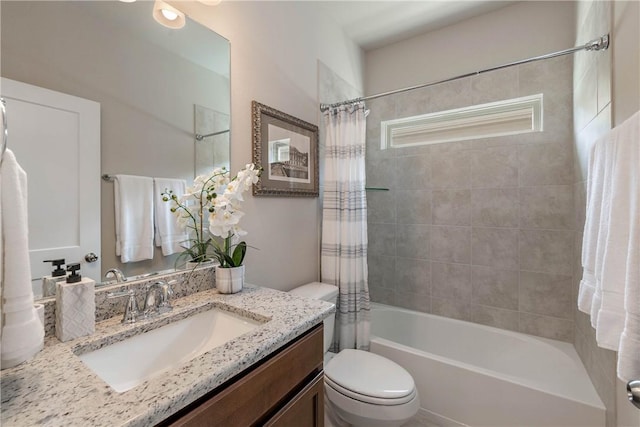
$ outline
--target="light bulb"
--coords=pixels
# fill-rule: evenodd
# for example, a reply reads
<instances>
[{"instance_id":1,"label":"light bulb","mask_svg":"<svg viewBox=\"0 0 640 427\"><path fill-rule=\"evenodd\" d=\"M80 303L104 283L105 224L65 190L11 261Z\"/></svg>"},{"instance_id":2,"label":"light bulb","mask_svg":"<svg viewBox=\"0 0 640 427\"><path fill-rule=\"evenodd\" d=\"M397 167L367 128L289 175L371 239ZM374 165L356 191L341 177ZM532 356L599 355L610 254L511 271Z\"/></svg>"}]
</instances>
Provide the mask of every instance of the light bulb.
<instances>
[{"instance_id":1,"label":"light bulb","mask_svg":"<svg viewBox=\"0 0 640 427\"><path fill-rule=\"evenodd\" d=\"M170 10L165 9L161 9L161 12L164 17L168 20L172 21L176 20L178 16L177 13L174 12Z\"/></svg>"},{"instance_id":2,"label":"light bulb","mask_svg":"<svg viewBox=\"0 0 640 427\"><path fill-rule=\"evenodd\" d=\"M178 29L184 27L186 20L185 14L179 10L161 0L156 0L153 9L153 17L157 22L166 27L173 29Z\"/></svg>"}]
</instances>

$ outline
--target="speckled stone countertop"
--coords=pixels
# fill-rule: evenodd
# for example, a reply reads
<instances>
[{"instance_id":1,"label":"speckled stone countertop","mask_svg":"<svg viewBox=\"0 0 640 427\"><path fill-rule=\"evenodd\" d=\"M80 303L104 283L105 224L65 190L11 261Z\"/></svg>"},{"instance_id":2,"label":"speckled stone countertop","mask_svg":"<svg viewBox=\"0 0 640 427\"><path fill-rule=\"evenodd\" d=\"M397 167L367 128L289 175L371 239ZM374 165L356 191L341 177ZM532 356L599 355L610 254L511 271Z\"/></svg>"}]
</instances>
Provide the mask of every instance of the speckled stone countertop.
<instances>
[{"instance_id":1,"label":"speckled stone countertop","mask_svg":"<svg viewBox=\"0 0 640 427\"><path fill-rule=\"evenodd\" d=\"M241 293L230 295L223 295L212 289L172 301L174 308L172 312L131 325L122 325L119 316L97 323L95 335L62 343L54 337L46 338L44 349L34 359L0 373L1 391L1 426L150 426L162 421L319 323L335 310L332 304L305 298L270 289L246 285ZM264 323L255 329L180 366L123 393L117 393L87 367L76 355L189 316L214 307L233 312Z\"/></svg>"}]
</instances>

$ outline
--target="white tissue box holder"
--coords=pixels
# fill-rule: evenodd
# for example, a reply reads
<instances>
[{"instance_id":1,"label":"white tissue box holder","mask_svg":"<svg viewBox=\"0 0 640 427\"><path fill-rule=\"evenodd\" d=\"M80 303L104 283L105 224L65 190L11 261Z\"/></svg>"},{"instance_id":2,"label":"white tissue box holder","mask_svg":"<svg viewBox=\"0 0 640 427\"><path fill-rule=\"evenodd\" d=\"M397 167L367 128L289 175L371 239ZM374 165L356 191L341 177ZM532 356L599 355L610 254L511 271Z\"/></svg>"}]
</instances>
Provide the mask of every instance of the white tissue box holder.
<instances>
[{"instance_id":1,"label":"white tissue box holder","mask_svg":"<svg viewBox=\"0 0 640 427\"><path fill-rule=\"evenodd\" d=\"M95 332L95 281L84 277L80 282L72 283L60 282L56 284L57 288L56 297L56 324L55 329L57 338L63 342L84 336L90 335Z\"/></svg>"}]
</instances>

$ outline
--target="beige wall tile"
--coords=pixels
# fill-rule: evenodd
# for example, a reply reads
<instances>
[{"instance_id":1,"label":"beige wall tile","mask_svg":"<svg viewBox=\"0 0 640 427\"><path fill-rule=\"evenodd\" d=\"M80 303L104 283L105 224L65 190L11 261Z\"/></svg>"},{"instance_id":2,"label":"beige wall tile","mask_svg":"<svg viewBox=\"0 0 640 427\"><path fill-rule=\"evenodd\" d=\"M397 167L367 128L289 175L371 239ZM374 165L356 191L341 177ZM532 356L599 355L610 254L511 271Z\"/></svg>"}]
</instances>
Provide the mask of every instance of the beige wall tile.
<instances>
[{"instance_id":1,"label":"beige wall tile","mask_svg":"<svg viewBox=\"0 0 640 427\"><path fill-rule=\"evenodd\" d=\"M518 66L519 70L519 96L525 96L539 93L559 95L566 96L571 96L573 89L572 85L573 71L573 58L571 54L542 61L538 61Z\"/></svg>"},{"instance_id":2,"label":"beige wall tile","mask_svg":"<svg viewBox=\"0 0 640 427\"><path fill-rule=\"evenodd\" d=\"M471 203L472 225L476 226L495 227L504 227L517 228L519 224L519 204L518 189L513 188L511 189L474 189L471 194Z\"/></svg>"},{"instance_id":3,"label":"beige wall tile","mask_svg":"<svg viewBox=\"0 0 640 427\"><path fill-rule=\"evenodd\" d=\"M372 255L378 255L395 256L396 252L396 224L378 224L368 223L368 253Z\"/></svg>"},{"instance_id":4,"label":"beige wall tile","mask_svg":"<svg viewBox=\"0 0 640 427\"><path fill-rule=\"evenodd\" d=\"M396 216L398 224L431 224L431 190L396 190Z\"/></svg>"},{"instance_id":5,"label":"beige wall tile","mask_svg":"<svg viewBox=\"0 0 640 427\"><path fill-rule=\"evenodd\" d=\"M507 270L519 270L518 249L518 229L492 228L473 227L472 234L472 264L476 265L493 267L498 269Z\"/></svg>"},{"instance_id":6,"label":"beige wall tile","mask_svg":"<svg viewBox=\"0 0 640 427\"><path fill-rule=\"evenodd\" d=\"M432 188L436 188L440 189L444 188L471 189L470 159L467 151L462 152L442 153L432 153L432 173L431 178Z\"/></svg>"},{"instance_id":7,"label":"beige wall tile","mask_svg":"<svg viewBox=\"0 0 640 427\"><path fill-rule=\"evenodd\" d=\"M368 257L368 283L370 287L393 289L395 286L395 264L396 258L393 256L387 256L373 255L369 252Z\"/></svg>"},{"instance_id":8,"label":"beige wall tile","mask_svg":"<svg viewBox=\"0 0 640 427\"><path fill-rule=\"evenodd\" d=\"M372 223L396 223L396 208L395 191L369 191L366 196L367 198L367 220Z\"/></svg>"},{"instance_id":9,"label":"beige wall tile","mask_svg":"<svg viewBox=\"0 0 640 427\"><path fill-rule=\"evenodd\" d=\"M471 318L473 322L504 329L517 331L518 329L519 316L517 311L506 310L478 305L471 305Z\"/></svg>"},{"instance_id":10,"label":"beige wall tile","mask_svg":"<svg viewBox=\"0 0 640 427\"><path fill-rule=\"evenodd\" d=\"M394 188L396 169L395 158L370 158L366 160L366 176L367 186L374 187Z\"/></svg>"},{"instance_id":11,"label":"beige wall tile","mask_svg":"<svg viewBox=\"0 0 640 427\"><path fill-rule=\"evenodd\" d=\"M497 270L493 268L486 267L472 266L472 303L481 305L512 310L518 310L519 305L518 301L519 295L519 271Z\"/></svg>"},{"instance_id":12,"label":"beige wall tile","mask_svg":"<svg viewBox=\"0 0 640 427\"><path fill-rule=\"evenodd\" d=\"M471 270L470 266L461 264L452 264L432 262L431 267L431 275L432 280L431 293L433 297L452 299L458 302L471 302Z\"/></svg>"},{"instance_id":13,"label":"beige wall tile","mask_svg":"<svg viewBox=\"0 0 640 427\"><path fill-rule=\"evenodd\" d=\"M520 276L519 301L520 305L520 310L524 312L561 318L570 319L574 319L574 311L573 313L574 302L572 298L572 277L559 275L521 271Z\"/></svg>"},{"instance_id":14,"label":"beige wall tile","mask_svg":"<svg viewBox=\"0 0 640 427\"><path fill-rule=\"evenodd\" d=\"M417 156L398 157L396 160L395 188L407 190L414 189L426 189L431 187L431 158L429 154L424 154Z\"/></svg>"},{"instance_id":15,"label":"beige wall tile","mask_svg":"<svg viewBox=\"0 0 640 427\"><path fill-rule=\"evenodd\" d=\"M425 114L434 112L438 112L470 105L472 101L471 79L464 79L440 84L427 88L420 89L408 92L405 94L403 102L397 104L397 117L399 118Z\"/></svg>"},{"instance_id":16,"label":"beige wall tile","mask_svg":"<svg viewBox=\"0 0 640 427\"><path fill-rule=\"evenodd\" d=\"M519 246L520 268L527 271L542 272L560 274L570 276L572 272L573 248L574 236L572 231L558 230L520 230L519 241Z\"/></svg>"},{"instance_id":17,"label":"beige wall tile","mask_svg":"<svg viewBox=\"0 0 640 427\"><path fill-rule=\"evenodd\" d=\"M429 249L430 245L429 240L430 230L430 226L426 225L397 225L396 254L399 257L423 259L429 259Z\"/></svg>"},{"instance_id":18,"label":"beige wall tile","mask_svg":"<svg viewBox=\"0 0 640 427\"><path fill-rule=\"evenodd\" d=\"M520 227L525 228L566 229L574 229L574 216L573 187L570 185L563 185L559 186L541 186L520 188L519 192L520 212Z\"/></svg>"},{"instance_id":19,"label":"beige wall tile","mask_svg":"<svg viewBox=\"0 0 640 427\"><path fill-rule=\"evenodd\" d=\"M535 144L519 145L518 151L520 186L559 185L567 185L573 183L573 154L569 144L559 143L549 143L547 144Z\"/></svg>"},{"instance_id":20,"label":"beige wall tile","mask_svg":"<svg viewBox=\"0 0 640 427\"><path fill-rule=\"evenodd\" d=\"M383 304L391 305L395 305L395 291L392 289L378 287L373 285L369 284L369 289L370 297L371 301Z\"/></svg>"},{"instance_id":21,"label":"beige wall tile","mask_svg":"<svg viewBox=\"0 0 640 427\"><path fill-rule=\"evenodd\" d=\"M437 261L453 263L464 263L469 264L471 259L471 227L439 226L432 226L430 239L431 245L430 251L432 260Z\"/></svg>"},{"instance_id":22,"label":"beige wall tile","mask_svg":"<svg viewBox=\"0 0 640 427\"><path fill-rule=\"evenodd\" d=\"M471 190L432 190L432 223L436 225L471 225Z\"/></svg>"},{"instance_id":23,"label":"beige wall tile","mask_svg":"<svg viewBox=\"0 0 640 427\"><path fill-rule=\"evenodd\" d=\"M395 289L399 292L410 293L424 295L430 295L431 291L430 268L429 260L425 260L396 257L395 274Z\"/></svg>"},{"instance_id":24,"label":"beige wall tile","mask_svg":"<svg viewBox=\"0 0 640 427\"><path fill-rule=\"evenodd\" d=\"M574 336L574 321L567 319L561 319L547 316L543 316L520 312L520 332L568 342L573 342Z\"/></svg>"},{"instance_id":25,"label":"beige wall tile","mask_svg":"<svg viewBox=\"0 0 640 427\"><path fill-rule=\"evenodd\" d=\"M472 90L472 101L474 105L491 102L509 99L517 97L518 91L518 75L519 71L518 67L511 67L493 71L475 76L471 78Z\"/></svg>"},{"instance_id":26,"label":"beige wall tile","mask_svg":"<svg viewBox=\"0 0 640 427\"><path fill-rule=\"evenodd\" d=\"M595 56L591 56L589 60L589 64L582 78L575 84L574 97L574 129L581 130L598 114L598 96L597 73L597 65Z\"/></svg>"},{"instance_id":27,"label":"beige wall tile","mask_svg":"<svg viewBox=\"0 0 640 427\"><path fill-rule=\"evenodd\" d=\"M512 188L518 186L518 149L515 144L511 146L493 147L480 150L475 150L471 152L471 176L473 188Z\"/></svg>"},{"instance_id":28,"label":"beige wall tile","mask_svg":"<svg viewBox=\"0 0 640 427\"><path fill-rule=\"evenodd\" d=\"M432 297L431 302L431 313L437 315L461 320L470 321L471 319L471 307L469 302L460 301L453 299L447 299Z\"/></svg>"},{"instance_id":29,"label":"beige wall tile","mask_svg":"<svg viewBox=\"0 0 640 427\"><path fill-rule=\"evenodd\" d=\"M408 293L406 292L396 291L395 296L395 303L397 306L405 308L422 312L431 313L431 297L427 295Z\"/></svg>"}]
</instances>

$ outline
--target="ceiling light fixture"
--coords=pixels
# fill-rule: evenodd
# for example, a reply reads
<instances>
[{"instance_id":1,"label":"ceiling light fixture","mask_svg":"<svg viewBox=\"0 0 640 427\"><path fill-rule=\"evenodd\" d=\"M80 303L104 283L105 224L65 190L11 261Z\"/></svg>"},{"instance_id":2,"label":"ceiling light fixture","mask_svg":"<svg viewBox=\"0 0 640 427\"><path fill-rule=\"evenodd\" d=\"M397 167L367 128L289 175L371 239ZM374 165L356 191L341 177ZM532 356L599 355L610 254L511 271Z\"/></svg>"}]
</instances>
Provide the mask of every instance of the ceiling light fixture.
<instances>
[{"instance_id":1,"label":"ceiling light fixture","mask_svg":"<svg viewBox=\"0 0 640 427\"><path fill-rule=\"evenodd\" d=\"M156 0L153 9L153 17L157 22L166 27L173 29L178 29L183 28L186 22L185 14L161 0Z\"/></svg>"},{"instance_id":2,"label":"ceiling light fixture","mask_svg":"<svg viewBox=\"0 0 640 427\"><path fill-rule=\"evenodd\" d=\"M199 2L209 6L215 6L220 4L222 0L198 0Z\"/></svg>"}]
</instances>

